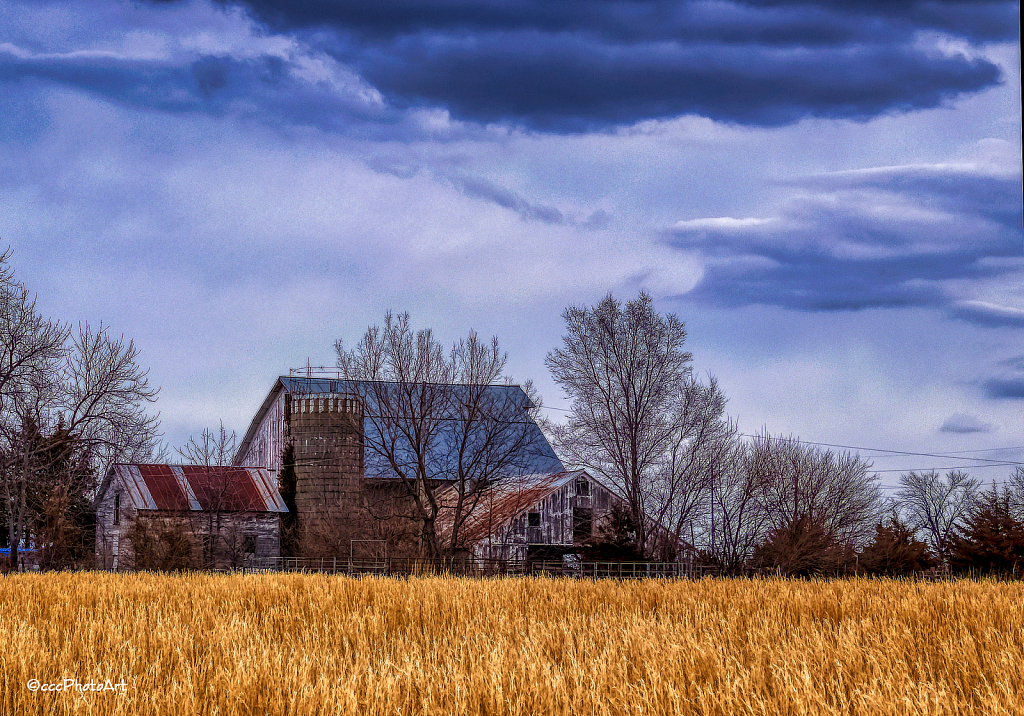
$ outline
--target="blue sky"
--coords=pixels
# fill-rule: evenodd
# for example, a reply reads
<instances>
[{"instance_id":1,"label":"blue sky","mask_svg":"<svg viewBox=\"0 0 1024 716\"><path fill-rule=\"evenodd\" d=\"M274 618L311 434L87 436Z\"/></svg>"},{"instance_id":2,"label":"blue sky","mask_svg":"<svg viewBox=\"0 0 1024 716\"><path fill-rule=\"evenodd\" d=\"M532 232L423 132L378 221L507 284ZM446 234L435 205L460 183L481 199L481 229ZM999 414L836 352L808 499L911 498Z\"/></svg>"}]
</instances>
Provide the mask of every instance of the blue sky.
<instances>
[{"instance_id":1,"label":"blue sky","mask_svg":"<svg viewBox=\"0 0 1024 716\"><path fill-rule=\"evenodd\" d=\"M276 376L304 363L333 364L333 340L354 341L388 309L405 310L448 342L474 330L501 339L513 378L535 380L555 420L567 403L545 371L543 357L560 342L563 308L649 291L659 309L686 320L695 370L718 376L742 431L795 435L807 441L935 454L900 456L864 451L889 485L902 469L968 465L985 479L1002 479L1013 469L983 460L1024 461L1024 243L1022 236L1018 5L1013 2L576 0L448 0L184 2L3 0L0 11L0 242L14 248L13 265L48 315L68 321L99 321L135 340L161 394L158 404L168 443L176 445L221 419L241 435Z\"/></svg>"}]
</instances>

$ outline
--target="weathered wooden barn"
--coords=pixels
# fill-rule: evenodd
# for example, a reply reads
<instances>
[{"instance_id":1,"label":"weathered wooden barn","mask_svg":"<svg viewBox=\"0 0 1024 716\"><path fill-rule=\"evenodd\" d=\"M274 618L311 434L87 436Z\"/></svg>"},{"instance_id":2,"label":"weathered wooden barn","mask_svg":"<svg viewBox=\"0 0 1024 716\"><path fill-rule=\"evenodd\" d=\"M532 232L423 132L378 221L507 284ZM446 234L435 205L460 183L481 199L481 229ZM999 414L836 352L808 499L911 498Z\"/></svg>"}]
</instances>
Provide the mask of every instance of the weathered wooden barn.
<instances>
[{"instance_id":1,"label":"weathered wooden barn","mask_svg":"<svg viewBox=\"0 0 1024 716\"><path fill-rule=\"evenodd\" d=\"M99 491L96 530L97 566L102 569L162 569L178 567L238 567L281 556L280 515L287 512L275 478L263 467L212 467L191 465L144 464L115 464L105 476Z\"/></svg>"},{"instance_id":2,"label":"weathered wooden barn","mask_svg":"<svg viewBox=\"0 0 1024 716\"><path fill-rule=\"evenodd\" d=\"M558 559L577 552L581 543L595 534L595 530L614 505L624 503L584 470L516 476L499 482L482 492L465 517L456 536L456 543L461 554L478 559L516 562L538 559ZM437 523L439 533L446 544L450 544L456 519L455 507L457 496L451 486L440 495L443 506Z\"/></svg>"},{"instance_id":3,"label":"weathered wooden barn","mask_svg":"<svg viewBox=\"0 0 1024 716\"><path fill-rule=\"evenodd\" d=\"M313 377L282 376L277 379L241 441L234 460L236 466L264 466L271 477L282 484L294 507L296 524L302 543L299 550L306 554L346 553L352 540L374 540L387 542L392 553L408 540L413 525L402 520L408 498L388 464L366 449L366 443L379 436L372 405L366 406L367 385L363 382ZM527 431L522 460L516 465L517 473L561 472L563 467L535 422L526 413L532 405L519 386L491 385L483 387L491 397L518 406L520 424ZM433 452L439 464L426 466L434 488L444 485L450 455L439 449ZM450 431L459 417L454 414L439 422ZM445 445L445 434L432 436L438 445ZM469 387L451 386L456 391Z\"/></svg>"}]
</instances>

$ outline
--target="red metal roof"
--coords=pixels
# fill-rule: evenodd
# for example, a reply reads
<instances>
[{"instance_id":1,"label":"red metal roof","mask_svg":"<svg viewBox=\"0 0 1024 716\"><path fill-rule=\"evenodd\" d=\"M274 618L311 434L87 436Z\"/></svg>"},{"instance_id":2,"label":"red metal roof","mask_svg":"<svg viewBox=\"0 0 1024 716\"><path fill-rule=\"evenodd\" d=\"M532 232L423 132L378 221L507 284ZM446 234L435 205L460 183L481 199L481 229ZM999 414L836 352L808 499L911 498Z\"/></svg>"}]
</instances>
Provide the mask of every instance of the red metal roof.
<instances>
[{"instance_id":1,"label":"red metal roof","mask_svg":"<svg viewBox=\"0 0 1024 716\"><path fill-rule=\"evenodd\" d=\"M157 509L176 510L190 510L189 501L169 465L138 465L139 472L155 504Z\"/></svg>"},{"instance_id":2,"label":"red metal roof","mask_svg":"<svg viewBox=\"0 0 1024 716\"><path fill-rule=\"evenodd\" d=\"M203 511L263 511L266 507L247 469L238 467L208 467L190 465L186 465L181 468Z\"/></svg>"},{"instance_id":3,"label":"red metal roof","mask_svg":"<svg viewBox=\"0 0 1024 716\"><path fill-rule=\"evenodd\" d=\"M493 487L482 492L475 507L465 520L460 530L463 540L470 543L483 539L538 503L570 480L587 474L582 471L547 473L511 477L502 480ZM454 487L448 487L437 496L442 505L436 521L439 535L444 539L450 537L454 521L454 509L457 498Z\"/></svg>"},{"instance_id":4,"label":"red metal roof","mask_svg":"<svg viewBox=\"0 0 1024 716\"><path fill-rule=\"evenodd\" d=\"M146 464L116 464L114 468L115 475L138 509L180 511L269 512L288 512L274 481L266 469L261 467L226 467L187 465Z\"/></svg>"}]
</instances>

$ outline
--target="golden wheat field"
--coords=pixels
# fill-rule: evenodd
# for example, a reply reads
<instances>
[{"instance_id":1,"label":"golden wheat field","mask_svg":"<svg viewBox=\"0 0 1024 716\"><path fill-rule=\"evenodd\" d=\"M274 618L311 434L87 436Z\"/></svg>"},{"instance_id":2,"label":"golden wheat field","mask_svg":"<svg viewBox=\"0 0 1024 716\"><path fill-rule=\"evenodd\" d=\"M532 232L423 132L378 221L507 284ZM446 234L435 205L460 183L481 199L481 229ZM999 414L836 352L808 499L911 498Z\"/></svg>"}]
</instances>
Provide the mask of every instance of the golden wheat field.
<instances>
[{"instance_id":1,"label":"golden wheat field","mask_svg":"<svg viewBox=\"0 0 1024 716\"><path fill-rule=\"evenodd\" d=\"M551 579L365 578L295 574L250 576L57 573L0 577L0 658L2 662L2 715L27 714L513 714L1024 714L1024 591L1019 583L965 582L730 580L616 582L560 581ZM107 687L104 691L83 690L90 684Z\"/></svg>"}]
</instances>

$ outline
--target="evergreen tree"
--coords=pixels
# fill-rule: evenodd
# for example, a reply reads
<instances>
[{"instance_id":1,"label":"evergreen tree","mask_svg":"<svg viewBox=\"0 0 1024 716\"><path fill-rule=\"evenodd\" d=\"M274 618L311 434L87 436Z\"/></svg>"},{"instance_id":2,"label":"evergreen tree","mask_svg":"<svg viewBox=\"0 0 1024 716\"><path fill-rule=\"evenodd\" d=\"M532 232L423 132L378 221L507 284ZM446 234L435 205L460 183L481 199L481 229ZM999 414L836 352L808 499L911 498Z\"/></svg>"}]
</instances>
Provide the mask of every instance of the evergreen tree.
<instances>
[{"instance_id":1,"label":"evergreen tree","mask_svg":"<svg viewBox=\"0 0 1024 716\"><path fill-rule=\"evenodd\" d=\"M644 561L644 556L637 544L638 527L629 509L616 503L602 521L595 535L583 541L580 545L580 556L583 561Z\"/></svg>"},{"instance_id":2,"label":"evergreen tree","mask_svg":"<svg viewBox=\"0 0 1024 716\"><path fill-rule=\"evenodd\" d=\"M297 489L294 452L294 446L289 443L282 453L282 465L278 480L279 484L279 491L288 510L286 514L282 515L281 532L281 555L287 557L295 556L298 552L299 541L297 515L296 495Z\"/></svg>"},{"instance_id":3,"label":"evergreen tree","mask_svg":"<svg viewBox=\"0 0 1024 716\"><path fill-rule=\"evenodd\" d=\"M860 568L868 574L896 576L904 576L936 566L936 562L925 543L916 539L912 530L896 517L892 517L886 525L879 523L876 528L875 540L861 552L858 559Z\"/></svg>"},{"instance_id":4,"label":"evergreen tree","mask_svg":"<svg viewBox=\"0 0 1024 716\"><path fill-rule=\"evenodd\" d=\"M1014 518L1009 494L995 488L983 494L966 522L966 526L953 539L950 552L950 567L958 572L1007 576L1019 576L1024 573L1024 524Z\"/></svg>"}]
</instances>

